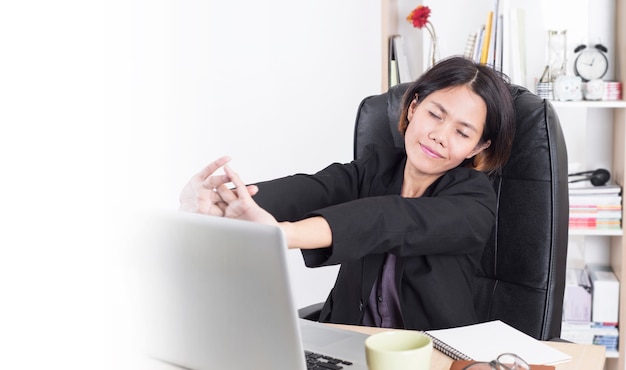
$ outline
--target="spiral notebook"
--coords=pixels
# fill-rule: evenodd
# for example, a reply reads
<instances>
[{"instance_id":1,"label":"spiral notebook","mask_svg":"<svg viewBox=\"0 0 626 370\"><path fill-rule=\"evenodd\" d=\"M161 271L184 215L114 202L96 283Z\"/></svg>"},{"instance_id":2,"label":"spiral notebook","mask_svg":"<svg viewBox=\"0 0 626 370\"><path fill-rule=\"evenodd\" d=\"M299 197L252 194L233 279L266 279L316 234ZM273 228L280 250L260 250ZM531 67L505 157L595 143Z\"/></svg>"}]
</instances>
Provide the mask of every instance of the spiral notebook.
<instances>
[{"instance_id":1,"label":"spiral notebook","mask_svg":"<svg viewBox=\"0 0 626 370\"><path fill-rule=\"evenodd\" d=\"M424 332L433 340L433 347L455 360L491 361L503 353L514 353L530 364L549 365L564 362L571 360L570 356L522 332L499 320L447 329L433 330Z\"/></svg>"}]
</instances>

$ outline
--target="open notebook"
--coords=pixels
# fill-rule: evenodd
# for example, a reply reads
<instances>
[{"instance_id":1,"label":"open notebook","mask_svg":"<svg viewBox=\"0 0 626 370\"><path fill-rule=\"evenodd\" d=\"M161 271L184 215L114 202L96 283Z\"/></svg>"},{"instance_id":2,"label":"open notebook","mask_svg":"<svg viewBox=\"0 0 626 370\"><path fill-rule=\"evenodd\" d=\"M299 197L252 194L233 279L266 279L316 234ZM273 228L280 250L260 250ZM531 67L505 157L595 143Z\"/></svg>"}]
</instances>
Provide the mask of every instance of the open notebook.
<instances>
[{"instance_id":1,"label":"open notebook","mask_svg":"<svg viewBox=\"0 0 626 370\"><path fill-rule=\"evenodd\" d=\"M514 353L530 364L547 365L570 361L570 356L498 320L455 328L425 331L433 340L433 346L453 359L458 360L490 361L496 359L501 353Z\"/></svg>"}]
</instances>

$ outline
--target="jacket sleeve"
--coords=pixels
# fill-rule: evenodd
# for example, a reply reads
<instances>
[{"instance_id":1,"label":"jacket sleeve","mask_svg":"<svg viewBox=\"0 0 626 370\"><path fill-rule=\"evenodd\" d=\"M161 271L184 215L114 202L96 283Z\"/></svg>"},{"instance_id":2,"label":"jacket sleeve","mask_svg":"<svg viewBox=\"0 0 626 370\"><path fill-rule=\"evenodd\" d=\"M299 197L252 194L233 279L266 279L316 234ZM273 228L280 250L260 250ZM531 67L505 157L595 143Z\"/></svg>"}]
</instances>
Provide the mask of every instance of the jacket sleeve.
<instances>
[{"instance_id":1,"label":"jacket sleeve","mask_svg":"<svg viewBox=\"0 0 626 370\"><path fill-rule=\"evenodd\" d=\"M354 183L355 179L354 170L350 164L343 165L336 163L313 175L305 174L299 174L264 182L257 183L259 191L253 198L260 206L269 212L279 221L296 221L302 219L307 214L315 210L356 199L353 194L356 187Z\"/></svg>"},{"instance_id":2,"label":"jacket sleeve","mask_svg":"<svg viewBox=\"0 0 626 370\"><path fill-rule=\"evenodd\" d=\"M440 254L471 254L483 249L489 237L495 221L495 208L496 202L494 190L485 174L465 168L456 168L446 174L435 183L431 195L417 198L404 198L398 195L390 195L364 198L332 206L311 213L324 217L331 227L333 240L332 248L324 250L303 251L307 266L331 265L362 258L367 255L374 254L392 253L404 257Z\"/></svg>"},{"instance_id":3,"label":"jacket sleeve","mask_svg":"<svg viewBox=\"0 0 626 370\"><path fill-rule=\"evenodd\" d=\"M394 159L390 160L389 155L380 153L372 147L361 159L345 164L335 163L312 175L306 174L298 174L256 184L259 188L258 192L253 198L260 206L269 212L279 221L296 221L309 216L312 211L356 200L372 193L371 187L378 182L376 178L381 175L379 171L381 161L393 163L392 167L399 167L403 165L397 161L403 158L396 153ZM382 176L393 177L384 172Z\"/></svg>"}]
</instances>

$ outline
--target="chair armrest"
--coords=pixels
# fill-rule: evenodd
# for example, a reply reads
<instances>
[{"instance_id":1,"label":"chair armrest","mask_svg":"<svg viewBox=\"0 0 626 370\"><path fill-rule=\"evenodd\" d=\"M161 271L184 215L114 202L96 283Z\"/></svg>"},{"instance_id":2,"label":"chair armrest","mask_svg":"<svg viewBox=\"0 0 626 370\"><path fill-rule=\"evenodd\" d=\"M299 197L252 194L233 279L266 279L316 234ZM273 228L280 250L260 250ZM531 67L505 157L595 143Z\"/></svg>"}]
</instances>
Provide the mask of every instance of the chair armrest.
<instances>
[{"instance_id":1,"label":"chair armrest","mask_svg":"<svg viewBox=\"0 0 626 370\"><path fill-rule=\"evenodd\" d=\"M298 315L300 318L312 321L319 321L319 318L324 302L319 302L299 309L298 311Z\"/></svg>"}]
</instances>

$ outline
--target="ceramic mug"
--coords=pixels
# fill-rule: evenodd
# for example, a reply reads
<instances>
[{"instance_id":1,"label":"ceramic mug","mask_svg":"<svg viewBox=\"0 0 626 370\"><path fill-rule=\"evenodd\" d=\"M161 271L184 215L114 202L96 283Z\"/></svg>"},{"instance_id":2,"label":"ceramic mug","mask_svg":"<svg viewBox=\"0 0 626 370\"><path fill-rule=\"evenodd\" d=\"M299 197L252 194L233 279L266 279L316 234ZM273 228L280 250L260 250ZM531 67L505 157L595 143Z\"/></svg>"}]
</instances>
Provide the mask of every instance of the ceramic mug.
<instances>
[{"instance_id":1,"label":"ceramic mug","mask_svg":"<svg viewBox=\"0 0 626 370\"><path fill-rule=\"evenodd\" d=\"M366 359L369 370L429 370L432 356L432 342L430 338L424 334L416 331L400 330L396 330L378 333L370 336L365 340Z\"/></svg>"}]
</instances>

